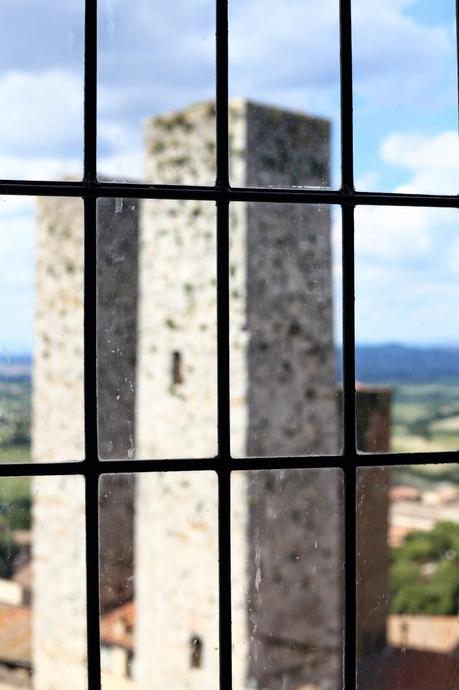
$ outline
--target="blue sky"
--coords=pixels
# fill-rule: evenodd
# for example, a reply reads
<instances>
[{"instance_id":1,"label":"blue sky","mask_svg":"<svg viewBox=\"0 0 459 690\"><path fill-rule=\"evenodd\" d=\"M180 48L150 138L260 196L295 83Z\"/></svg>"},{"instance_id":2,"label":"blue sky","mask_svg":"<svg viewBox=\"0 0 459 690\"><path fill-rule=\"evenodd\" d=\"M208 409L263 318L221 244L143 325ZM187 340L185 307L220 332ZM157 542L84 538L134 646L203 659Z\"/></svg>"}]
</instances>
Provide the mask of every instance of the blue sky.
<instances>
[{"instance_id":1,"label":"blue sky","mask_svg":"<svg viewBox=\"0 0 459 690\"><path fill-rule=\"evenodd\" d=\"M357 187L365 190L458 193L457 91L453 0L354 0L355 154ZM214 96L214 0L176 0L172 4L149 0L100 0L99 111L99 170L115 179L142 178L142 123L146 117ZM83 3L79 0L3 0L0 12L0 176L54 179L66 174L82 174L83 51ZM362 342L459 343L459 228L456 211L357 209L356 259L357 339ZM230 0L230 96L242 96L331 118L333 125L333 185L339 187L339 65L337 0L287 0L267 8L266 0ZM33 342L34 242L35 205L33 199L1 199L0 204L0 311L3 320L0 347L9 351L30 350ZM336 332L339 336L340 224L336 213L333 232L336 320Z\"/></svg>"}]
</instances>

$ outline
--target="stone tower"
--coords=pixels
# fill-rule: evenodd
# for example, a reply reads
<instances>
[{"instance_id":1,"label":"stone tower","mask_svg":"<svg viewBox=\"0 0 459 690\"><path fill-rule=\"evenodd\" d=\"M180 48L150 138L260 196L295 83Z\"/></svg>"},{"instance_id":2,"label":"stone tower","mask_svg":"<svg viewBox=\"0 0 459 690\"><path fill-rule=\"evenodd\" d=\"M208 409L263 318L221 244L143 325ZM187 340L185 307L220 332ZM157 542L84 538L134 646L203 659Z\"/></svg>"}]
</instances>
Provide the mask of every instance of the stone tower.
<instances>
[{"instance_id":1,"label":"stone tower","mask_svg":"<svg viewBox=\"0 0 459 690\"><path fill-rule=\"evenodd\" d=\"M337 451L337 432L331 298L330 209L297 205L235 203L230 207L231 379L232 451L234 456L331 454ZM341 548L340 477L336 471L307 471L237 473L232 480L232 499L234 688L249 687L292 690L308 684L324 690L341 688ZM216 453L216 240L215 211L211 203L154 200L143 204L139 258L139 288L136 432L137 457L206 457ZM140 475L136 508L137 680L142 690L215 688L218 681L218 650L216 590L217 536L215 483L203 476ZM231 104L230 153L233 186L325 186L329 175L329 122L242 101ZM146 126L147 177L164 183L207 182L215 163L214 127L215 113L212 104L204 104L176 114L153 119ZM198 640L199 665L190 650Z\"/></svg>"},{"instance_id":2,"label":"stone tower","mask_svg":"<svg viewBox=\"0 0 459 690\"><path fill-rule=\"evenodd\" d=\"M98 206L99 335L100 454L106 458L214 456L216 449L216 331L215 210L211 203L146 200L140 213L132 200L104 200ZM301 455L336 452L335 385L331 309L330 217L328 208L240 203L231 206L231 399L233 455ZM293 689L308 684L327 690L340 687L341 534L339 477L334 471L236 473L232 485L234 686ZM137 612L136 673L141 690L216 688L218 673L216 478L211 474L142 475L137 482L135 585ZM37 345L34 369L34 460L79 459L83 454L83 214L80 200L48 199L39 203ZM36 690L53 690L63 684L78 690L86 684L85 653L84 547L74 548L84 529L83 493L71 491L66 479L36 496L34 545L36 554L34 663ZM231 105L231 175L233 185L302 186L328 184L329 124L325 121L240 101ZM215 165L214 107L206 103L180 113L151 120L147 127L147 166L157 182L208 182ZM133 562L133 482L120 475L101 496L101 529L108 525L102 553L102 605L108 607L131 596ZM69 615L62 616L61 601L67 601ZM45 521L56 528L45 537ZM120 515L119 490L125 493Z\"/></svg>"}]
</instances>

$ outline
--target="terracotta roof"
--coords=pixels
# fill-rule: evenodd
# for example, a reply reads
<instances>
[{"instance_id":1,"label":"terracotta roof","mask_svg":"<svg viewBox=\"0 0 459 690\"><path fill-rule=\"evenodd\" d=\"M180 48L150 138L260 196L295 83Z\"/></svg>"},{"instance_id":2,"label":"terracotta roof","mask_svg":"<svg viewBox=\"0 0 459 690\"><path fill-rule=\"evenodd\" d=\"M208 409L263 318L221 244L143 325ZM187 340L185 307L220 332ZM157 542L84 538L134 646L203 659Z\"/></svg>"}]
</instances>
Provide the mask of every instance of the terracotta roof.
<instances>
[{"instance_id":1,"label":"terracotta roof","mask_svg":"<svg viewBox=\"0 0 459 690\"><path fill-rule=\"evenodd\" d=\"M23 529L14 530L14 539L19 546L24 547L31 547L32 539L32 535L31 530Z\"/></svg>"},{"instance_id":2,"label":"terracotta roof","mask_svg":"<svg viewBox=\"0 0 459 690\"><path fill-rule=\"evenodd\" d=\"M101 620L101 641L106 644L119 646L129 650L133 650L134 640L135 606L134 602L130 601L120 606L103 616Z\"/></svg>"},{"instance_id":3,"label":"terracotta roof","mask_svg":"<svg viewBox=\"0 0 459 690\"><path fill-rule=\"evenodd\" d=\"M459 656L454 655L408 649L390 648L365 660L361 665L359 672L358 690L456 690L459 686Z\"/></svg>"},{"instance_id":4,"label":"terracotta roof","mask_svg":"<svg viewBox=\"0 0 459 690\"><path fill-rule=\"evenodd\" d=\"M417 501L421 499L422 492L414 487L406 485L397 485L390 488L389 495L392 502L403 500L413 501Z\"/></svg>"},{"instance_id":5,"label":"terracotta roof","mask_svg":"<svg viewBox=\"0 0 459 690\"><path fill-rule=\"evenodd\" d=\"M0 604L0 662L8 662L23 665L30 665L31 661L31 611L29 607Z\"/></svg>"}]
</instances>

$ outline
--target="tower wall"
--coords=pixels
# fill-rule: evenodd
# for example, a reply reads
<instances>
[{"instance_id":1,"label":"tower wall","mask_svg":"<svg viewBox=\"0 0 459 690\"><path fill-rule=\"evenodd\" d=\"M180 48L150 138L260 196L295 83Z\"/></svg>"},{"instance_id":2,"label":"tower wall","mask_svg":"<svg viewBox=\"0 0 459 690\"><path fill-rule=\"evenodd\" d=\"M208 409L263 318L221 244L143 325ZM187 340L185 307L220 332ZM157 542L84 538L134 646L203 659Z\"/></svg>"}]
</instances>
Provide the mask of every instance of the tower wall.
<instances>
[{"instance_id":1,"label":"tower wall","mask_svg":"<svg viewBox=\"0 0 459 690\"><path fill-rule=\"evenodd\" d=\"M325 454L336 452L335 383L331 304L330 216L326 208L310 210L304 206L233 203L230 208L230 273L232 454L236 456ZM340 578L342 563L338 481L335 473L296 473L294 481L281 472L235 475L232 490L234 687L282 687L290 690L310 682L325 690L340 688L341 604ZM216 332L215 215L209 203L205 210L194 202L156 201L145 204L141 223L137 423L138 457L187 457L212 455L215 451L216 425ZM209 647L204 631L190 628L189 607L197 601L218 620L216 602L210 610L203 579L191 575L203 554L196 550L187 578L172 575L161 554L173 551L174 533L164 528L158 516L165 515L170 496L155 476L142 474L138 481L136 564L136 596L138 608L137 671L141 690L158 690L166 684L182 689L195 687L196 670L190 667L183 641L198 634ZM329 123L241 101L231 104L230 155L233 185L324 185L328 174ZM208 104L147 123L147 173L151 179L157 171L179 184L188 165L201 180L201 167L214 164L211 142L215 116ZM191 514L197 505L215 500L197 476L193 492L183 497ZM179 608L186 631L176 635L164 618L151 615L161 607L164 612ZM216 687L216 664L204 661L200 674L201 687ZM183 381L173 383L173 353L182 352ZM305 587L313 560L323 586ZM298 650L314 644L320 648L312 665ZM300 567L279 567L291 557L292 544L295 540ZM267 644L265 638L276 632L280 638ZM171 678L166 668L182 669ZM216 543L209 557L217 562ZM256 582L258 606L252 607ZM261 576L255 564L263 557ZM283 514L282 524L271 516ZM275 571L282 578L275 587ZM159 583L167 581L167 595ZM151 531L157 523L161 536ZM156 572L153 581L143 575ZM296 508L288 512L286 501ZM323 543L317 553L316 540Z\"/></svg>"},{"instance_id":2,"label":"tower wall","mask_svg":"<svg viewBox=\"0 0 459 690\"><path fill-rule=\"evenodd\" d=\"M80 199L46 198L38 201L36 290L36 329L33 376L32 456L34 461L50 461L81 460L84 455L83 329L84 274L83 269L83 205ZM33 597L33 640L34 690L58 690L64 686L72 690L83 690L87 684L86 659L86 618L84 524L84 488L80 480L76 491L74 477L50 477L33 480L33 548L34 570ZM137 215L132 201L125 203L123 212L118 200L104 200L98 204L98 273L100 289L98 295L98 347L101 450L105 457L124 457L133 445L134 429L134 395L136 338L137 260ZM133 573L133 485L121 478L117 488L130 496L130 508L123 511L113 493L101 498L101 531L103 546L101 568L101 601L103 609L132 595L132 578L130 593L125 590L126 572ZM116 216L121 224L117 235L111 231ZM119 543L132 545L120 557ZM114 530L115 517L119 522Z\"/></svg>"},{"instance_id":3,"label":"tower wall","mask_svg":"<svg viewBox=\"0 0 459 690\"><path fill-rule=\"evenodd\" d=\"M82 200L46 197L38 200L36 259L36 314L33 371L32 440L32 456L34 461L62 462L68 460L81 460L84 455L83 326L84 276L83 269L83 205Z\"/></svg>"},{"instance_id":4,"label":"tower wall","mask_svg":"<svg viewBox=\"0 0 459 690\"><path fill-rule=\"evenodd\" d=\"M87 690L86 651L86 586L85 553L84 483L82 477L34 477L32 485L33 497L33 538L32 547L33 569L32 620L32 646L33 690L57 690L64 687L74 690Z\"/></svg>"},{"instance_id":5,"label":"tower wall","mask_svg":"<svg viewBox=\"0 0 459 690\"><path fill-rule=\"evenodd\" d=\"M36 281L36 317L33 377L32 436L32 457L34 461L49 461L81 460L84 454L83 364L83 206L80 199L41 198L38 203ZM71 477L36 477L32 483L33 507L33 594L32 649L34 690L57 690L64 685L71 690L83 690L87 686L86 655L84 515L84 488L81 481Z\"/></svg>"}]
</instances>

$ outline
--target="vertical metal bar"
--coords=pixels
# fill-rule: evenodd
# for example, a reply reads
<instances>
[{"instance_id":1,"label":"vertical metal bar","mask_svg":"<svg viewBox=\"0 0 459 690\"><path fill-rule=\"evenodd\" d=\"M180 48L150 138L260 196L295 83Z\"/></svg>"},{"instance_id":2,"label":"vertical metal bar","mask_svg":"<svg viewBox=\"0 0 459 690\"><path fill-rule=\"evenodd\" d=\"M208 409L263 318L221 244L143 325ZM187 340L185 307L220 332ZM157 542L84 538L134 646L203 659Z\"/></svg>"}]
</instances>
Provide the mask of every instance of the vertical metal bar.
<instances>
[{"instance_id":1,"label":"vertical metal bar","mask_svg":"<svg viewBox=\"0 0 459 690\"><path fill-rule=\"evenodd\" d=\"M87 621L87 645L88 687L92 690L100 690L101 683L100 672L99 588L99 578L98 479L99 475L98 458L97 424L98 414L97 408L96 325L96 251L97 247L96 234L96 199L88 197L84 198L84 361L85 437L86 561ZM84 181L90 184L96 181L97 137L97 0L85 0L85 7L84 132Z\"/></svg>"},{"instance_id":2,"label":"vertical metal bar","mask_svg":"<svg viewBox=\"0 0 459 690\"><path fill-rule=\"evenodd\" d=\"M357 460L355 438L355 371L354 284L354 208L342 206L343 251L343 402L345 473L345 587L344 690L353 690L356 686L356 501L356 468ZM341 151L342 191L347 194L352 194L354 190L353 147L353 121L352 32L351 0L340 0L340 53L341 107Z\"/></svg>"},{"instance_id":3,"label":"vertical metal bar","mask_svg":"<svg viewBox=\"0 0 459 690\"><path fill-rule=\"evenodd\" d=\"M217 206L217 307L218 379L218 453L219 459L218 468L229 465L230 455L230 374L229 359L230 355L229 340L230 325L229 320L229 206L227 201L218 201Z\"/></svg>"},{"instance_id":4,"label":"vertical metal bar","mask_svg":"<svg viewBox=\"0 0 459 690\"><path fill-rule=\"evenodd\" d=\"M343 408L344 427L345 515L345 623L344 684L345 690L350 690L356 687L356 561L357 556L356 535L356 468L357 462L355 420L355 334L354 273L354 207L345 206L342 211L343 241Z\"/></svg>"},{"instance_id":5,"label":"vertical metal bar","mask_svg":"<svg viewBox=\"0 0 459 690\"><path fill-rule=\"evenodd\" d=\"M220 690L232 690L232 641L231 618L231 557L230 430L229 377L229 206L227 201L219 201L217 205L217 301L218 361L218 502L219 582L219 638ZM228 117L228 0L216 0L216 158L217 172L216 181L218 187L229 188Z\"/></svg>"},{"instance_id":6,"label":"vertical metal bar","mask_svg":"<svg viewBox=\"0 0 459 690\"><path fill-rule=\"evenodd\" d=\"M87 652L89 689L94 690L100 689L100 644L99 621L99 534L98 486L99 472L97 428L98 415L97 402L96 328L96 200L88 198L85 201L85 265L84 270L85 282L84 351L85 419L85 472L86 482L85 486L86 544L87 631Z\"/></svg>"},{"instance_id":7,"label":"vertical metal bar","mask_svg":"<svg viewBox=\"0 0 459 690\"><path fill-rule=\"evenodd\" d=\"M340 73L341 95L341 154L342 188L344 192L352 192L354 188L353 153L353 89L352 40L351 0L340 0Z\"/></svg>"},{"instance_id":8,"label":"vertical metal bar","mask_svg":"<svg viewBox=\"0 0 459 690\"><path fill-rule=\"evenodd\" d=\"M85 46L84 69L84 180L88 182L96 181L97 155L97 0L85 0Z\"/></svg>"},{"instance_id":9,"label":"vertical metal bar","mask_svg":"<svg viewBox=\"0 0 459 690\"><path fill-rule=\"evenodd\" d=\"M217 186L228 187L229 183L228 122L228 0L216 0L216 144Z\"/></svg>"},{"instance_id":10,"label":"vertical metal bar","mask_svg":"<svg viewBox=\"0 0 459 690\"><path fill-rule=\"evenodd\" d=\"M231 505L231 474L228 466L218 469L218 517L219 521L218 530L219 554L219 634L220 690L232 690L232 640L231 617L231 542L230 527Z\"/></svg>"},{"instance_id":11,"label":"vertical metal bar","mask_svg":"<svg viewBox=\"0 0 459 690\"><path fill-rule=\"evenodd\" d=\"M218 531L219 553L219 643L220 665L220 690L232 690L232 641L231 618L231 509L230 486L231 477L230 462L230 409L229 326L229 211L228 202L220 201L217 205L217 300L218 364L218 461L217 465L218 481Z\"/></svg>"}]
</instances>

